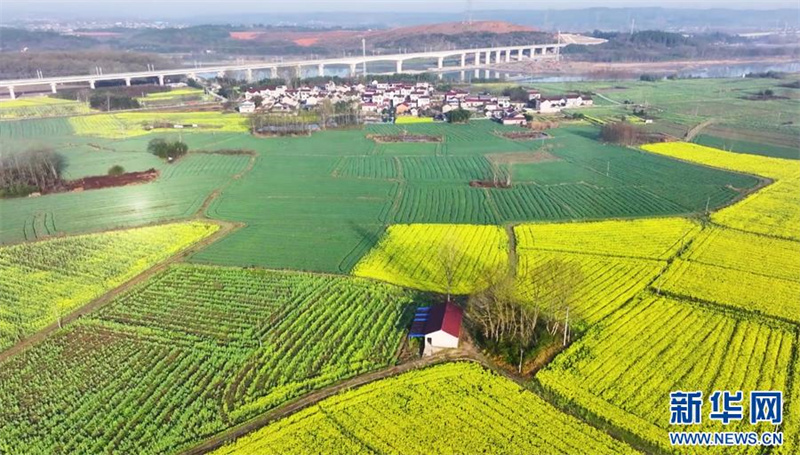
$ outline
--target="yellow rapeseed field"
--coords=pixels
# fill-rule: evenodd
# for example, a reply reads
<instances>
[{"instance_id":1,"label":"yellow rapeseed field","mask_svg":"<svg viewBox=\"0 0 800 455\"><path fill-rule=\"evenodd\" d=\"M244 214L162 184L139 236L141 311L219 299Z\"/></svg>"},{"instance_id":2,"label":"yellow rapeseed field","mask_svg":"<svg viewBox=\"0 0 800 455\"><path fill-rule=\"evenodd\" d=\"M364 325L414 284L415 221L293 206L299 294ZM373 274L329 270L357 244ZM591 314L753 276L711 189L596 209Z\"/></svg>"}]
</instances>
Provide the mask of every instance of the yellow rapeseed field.
<instances>
[{"instance_id":1,"label":"yellow rapeseed field","mask_svg":"<svg viewBox=\"0 0 800 455\"><path fill-rule=\"evenodd\" d=\"M226 114L219 112L124 112L124 113L71 117L69 121L76 134L80 135L113 138L133 137L147 134L151 132L170 132L179 131L188 133L193 132L249 132L249 127L247 119L237 114ZM163 123L187 125L197 125L197 127L186 127L179 130L171 128L161 128L150 130L146 128L156 123Z\"/></svg>"},{"instance_id":2,"label":"yellow rapeseed field","mask_svg":"<svg viewBox=\"0 0 800 455\"><path fill-rule=\"evenodd\" d=\"M445 293L466 294L479 289L486 284L487 277L508 270L508 239L503 229L497 226L426 224L396 225L389 227L383 239L354 268L353 275L377 279L417 289Z\"/></svg>"},{"instance_id":3,"label":"yellow rapeseed field","mask_svg":"<svg viewBox=\"0 0 800 455\"><path fill-rule=\"evenodd\" d=\"M772 184L747 197L742 201L712 214L712 220L723 225L746 231L777 236L800 241L800 167L796 161L792 160L735 153L684 142L648 144L641 147L645 150L671 157L715 167L757 175L774 180Z\"/></svg>"}]
</instances>

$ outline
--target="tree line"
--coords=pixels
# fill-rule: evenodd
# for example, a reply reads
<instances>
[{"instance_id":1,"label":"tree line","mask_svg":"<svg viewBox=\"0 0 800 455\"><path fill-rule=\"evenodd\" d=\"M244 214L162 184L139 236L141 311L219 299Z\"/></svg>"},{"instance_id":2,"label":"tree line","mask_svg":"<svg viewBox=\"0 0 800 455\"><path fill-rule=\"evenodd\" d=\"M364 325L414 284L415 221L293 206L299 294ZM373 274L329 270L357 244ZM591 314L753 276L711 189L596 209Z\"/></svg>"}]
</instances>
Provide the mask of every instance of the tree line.
<instances>
[{"instance_id":1,"label":"tree line","mask_svg":"<svg viewBox=\"0 0 800 455\"><path fill-rule=\"evenodd\" d=\"M0 197L7 197L26 196L35 192L45 192L59 187L62 183L61 174L65 164L63 157L52 150L47 148L35 148L18 153L13 153L0 158Z\"/></svg>"}]
</instances>

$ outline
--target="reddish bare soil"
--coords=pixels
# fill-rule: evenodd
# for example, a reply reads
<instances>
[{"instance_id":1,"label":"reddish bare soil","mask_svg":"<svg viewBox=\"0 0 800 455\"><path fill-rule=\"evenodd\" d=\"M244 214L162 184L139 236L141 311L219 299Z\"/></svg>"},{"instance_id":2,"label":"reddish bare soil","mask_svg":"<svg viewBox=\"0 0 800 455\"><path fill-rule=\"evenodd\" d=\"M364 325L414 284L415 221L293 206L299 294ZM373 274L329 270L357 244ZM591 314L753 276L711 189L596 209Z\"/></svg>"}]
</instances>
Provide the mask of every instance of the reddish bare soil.
<instances>
[{"instance_id":1,"label":"reddish bare soil","mask_svg":"<svg viewBox=\"0 0 800 455\"><path fill-rule=\"evenodd\" d=\"M289 41L301 46L312 46L317 44L336 45L358 43L362 37L370 41L396 40L419 35L434 34L453 35L468 32L495 33L500 34L516 32L532 32L537 30L533 28L499 21L477 21L470 24L468 23L457 22L395 28L387 30L376 30L372 31L352 30L292 31L272 30L231 32L229 37L239 40L255 40L264 42L277 41Z\"/></svg>"},{"instance_id":2,"label":"reddish bare soil","mask_svg":"<svg viewBox=\"0 0 800 455\"><path fill-rule=\"evenodd\" d=\"M511 185L506 183L505 181L501 181L481 180L474 180L469 183L470 187L481 188L497 188L506 189L511 188Z\"/></svg>"},{"instance_id":3,"label":"reddish bare soil","mask_svg":"<svg viewBox=\"0 0 800 455\"><path fill-rule=\"evenodd\" d=\"M159 173L156 169L151 169L144 171L126 173L114 176L110 175L85 177L85 178L69 181L61 191L77 191L98 189L123 186L146 183L154 180L158 177Z\"/></svg>"}]
</instances>

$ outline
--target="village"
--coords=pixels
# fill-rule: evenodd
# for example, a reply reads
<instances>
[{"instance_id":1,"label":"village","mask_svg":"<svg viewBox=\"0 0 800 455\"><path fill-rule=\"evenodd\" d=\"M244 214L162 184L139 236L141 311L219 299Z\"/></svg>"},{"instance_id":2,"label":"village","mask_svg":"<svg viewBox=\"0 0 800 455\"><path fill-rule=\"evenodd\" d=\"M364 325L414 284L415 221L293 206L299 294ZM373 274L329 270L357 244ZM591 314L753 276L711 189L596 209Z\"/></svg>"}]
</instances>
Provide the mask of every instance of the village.
<instances>
[{"instance_id":1,"label":"village","mask_svg":"<svg viewBox=\"0 0 800 455\"><path fill-rule=\"evenodd\" d=\"M428 82L407 83L403 82L380 82L375 80L370 83L340 84L330 81L323 85L292 87L277 85L249 88L243 93L243 99L238 108L240 113L247 114L258 112L292 114L316 108L326 100L334 104L341 103L357 105L365 121L369 123L402 121L414 118L428 118L435 121L444 121L448 112L458 109L469 111L474 118L485 117L506 125L526 126L531 114L557 113L566 108L576 108L593 105L593 101L590 95L577 93L544 96L537 90L527 90L527 100L513 99L509 96L499 96L487 93L474 94L462 89L451 89L447 91L437 91L434 85Z\"/></svg>"}]
</instances>

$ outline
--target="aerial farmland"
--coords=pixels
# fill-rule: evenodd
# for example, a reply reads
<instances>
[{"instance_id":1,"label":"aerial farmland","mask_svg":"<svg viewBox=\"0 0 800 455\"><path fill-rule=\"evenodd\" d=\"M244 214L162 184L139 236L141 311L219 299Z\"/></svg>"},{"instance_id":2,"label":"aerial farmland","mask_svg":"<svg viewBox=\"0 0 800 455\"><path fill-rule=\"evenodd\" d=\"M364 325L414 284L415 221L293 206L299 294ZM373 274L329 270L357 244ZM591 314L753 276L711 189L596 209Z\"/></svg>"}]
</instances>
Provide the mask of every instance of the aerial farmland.
<instances>
[{"instance_id":1,"label":"aerial farmland","mask_svg":"<svg viewBox=\"0 0 800 455\"><path fill-rule=\"evenodd\" d=\"M800 452L800 94L797 73L740 78L651 78L546 82L488 79L446 81L426 74L289 79L285 88L274 77L259 85L222 76L105 87L23 96L0 102L0 454L474 454L717 454L788 455ZM726 432L755 436L759 444L682 444L675 437ZM374 112L375 99L395 89L431 102ZM716 393L737 392L745 412L721 415ZM703 421L681 421L693 390L704 398ZM780 391L780 419L759 414L773 409L748 396ZM564 103L555 113L536 108L557 95ZM237 32L236 40L253 39L263 32Z\"/></svg>"}]
</instances>

